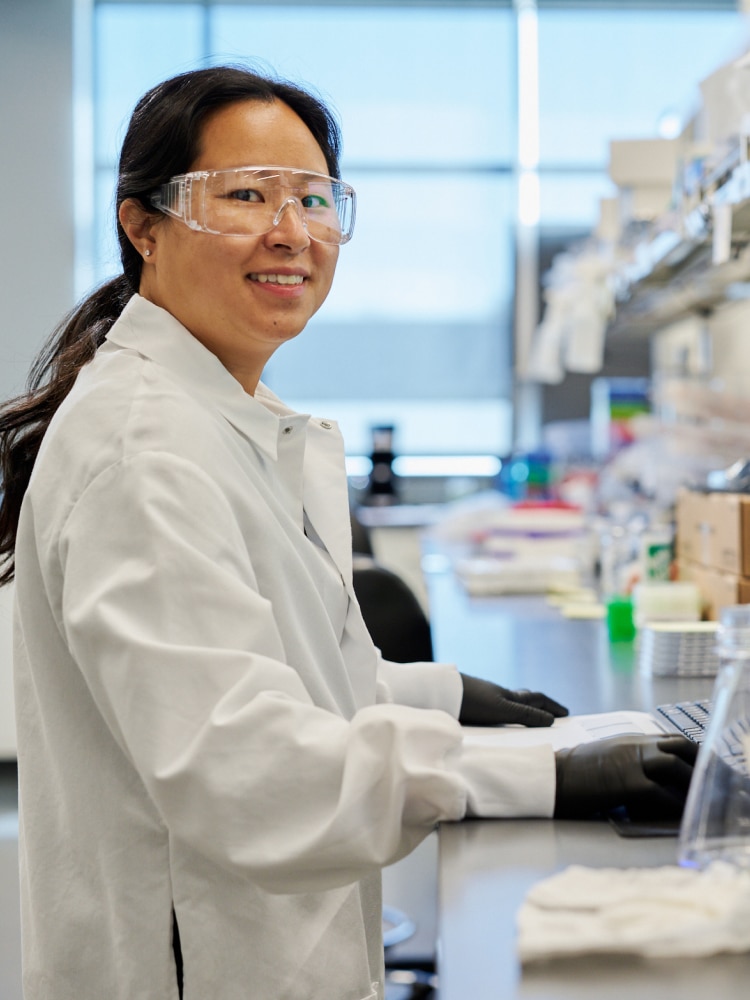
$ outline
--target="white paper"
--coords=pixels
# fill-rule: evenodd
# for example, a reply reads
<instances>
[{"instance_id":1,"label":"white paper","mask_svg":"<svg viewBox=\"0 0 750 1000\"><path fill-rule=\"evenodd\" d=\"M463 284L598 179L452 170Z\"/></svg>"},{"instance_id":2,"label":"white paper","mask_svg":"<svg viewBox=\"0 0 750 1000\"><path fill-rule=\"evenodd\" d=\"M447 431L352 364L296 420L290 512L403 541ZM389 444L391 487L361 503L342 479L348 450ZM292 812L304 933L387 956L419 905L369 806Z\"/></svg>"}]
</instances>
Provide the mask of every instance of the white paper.
<instances>
[{"instance_id":1,"label":"white paper","mask_svg":"<svg viewBox=\"0 0 750 1000\"><path fill-rule=\"evenodd\" d=\"M518 726L486 727L464 727L464 741L471 745L498 746L517 746L550 745L557 750L601 739L623 735L664 734L666 730L650 713L635 711L616 711L586 715L575 715L557 719L551 727L533 728Z\"/></svg>"}]
</instances>

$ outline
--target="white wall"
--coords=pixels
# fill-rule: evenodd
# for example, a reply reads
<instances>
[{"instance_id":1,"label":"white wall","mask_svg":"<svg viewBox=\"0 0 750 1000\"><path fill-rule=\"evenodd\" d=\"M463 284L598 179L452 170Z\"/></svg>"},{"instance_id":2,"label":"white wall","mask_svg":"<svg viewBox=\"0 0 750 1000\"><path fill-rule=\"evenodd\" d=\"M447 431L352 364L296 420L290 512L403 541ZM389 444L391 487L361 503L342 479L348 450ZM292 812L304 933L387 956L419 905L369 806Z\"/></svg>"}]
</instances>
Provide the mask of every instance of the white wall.
<instances>
[{"instance_id":1,"label":"white wall","mask_svg":"<svg viewBox=\"0 0 750 1000\"><path fill-rule=\"evenodd\" d=\"M16 757L16 731L13 704L12 669L12 610L13 590L12 585L0 589L0 760L8 760Z\"/></svg>"},{"instance_id":2,"label":"white wall","mask_svg":"<svg viewBox=\"0 0 750 1000\"><path fill-rule=\"evenodd\" d=\"M23 389L30 362L59 319L73 305L74 273L72 79L73 0L3 0L0 6L0 134L3 143L0 158L0 188L3 192L0 247L0 284L2 312L0 327L0 399L5 399Z\"/></svg>"},{"instance_id":3,"label":"white wall","mask_svg":"<svg viewBox=\"0 0 750 1000\"><path fill-rule=\"evenodd\" d=\"M73 306L74 290L73 137L73 0L1 0L0 5L0 115L0 182L2 213L0 220L0 399L4 400L23 390L31 361L59 319ZM10 618L11 588L0 589L0 759L15 757L15 730L12 708Z\"/></svg>"}]
</instances>

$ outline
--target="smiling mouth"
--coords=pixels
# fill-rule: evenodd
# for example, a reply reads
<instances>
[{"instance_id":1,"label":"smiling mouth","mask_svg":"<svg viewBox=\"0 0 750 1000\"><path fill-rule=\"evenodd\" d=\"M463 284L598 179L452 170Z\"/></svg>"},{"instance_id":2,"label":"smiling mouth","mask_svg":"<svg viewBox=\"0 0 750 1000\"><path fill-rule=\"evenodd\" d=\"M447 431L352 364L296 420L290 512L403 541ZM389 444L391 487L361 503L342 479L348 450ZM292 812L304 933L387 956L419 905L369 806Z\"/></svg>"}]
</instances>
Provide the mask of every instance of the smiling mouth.
<instances>
[{"instance_id":1,"label":"smiling mouth","mask_svg":"<svg viewBox=\"0 0 750 1000\"><path fill-rule=\"evenodd\" d=\"M250 273L249 277L251 281L256 281L260 283L267 283L283 285L301 285L305 278L301 275L277 274L254 273Z\"/></svg>"}]
</instances>

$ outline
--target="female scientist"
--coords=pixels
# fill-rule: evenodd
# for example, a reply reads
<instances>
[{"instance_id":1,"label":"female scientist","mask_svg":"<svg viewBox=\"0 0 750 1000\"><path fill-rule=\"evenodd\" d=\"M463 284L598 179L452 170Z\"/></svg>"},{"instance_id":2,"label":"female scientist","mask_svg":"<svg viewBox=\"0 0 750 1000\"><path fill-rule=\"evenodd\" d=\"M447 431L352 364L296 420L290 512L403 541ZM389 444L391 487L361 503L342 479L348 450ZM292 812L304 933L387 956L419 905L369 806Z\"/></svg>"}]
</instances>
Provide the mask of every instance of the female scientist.
<instances>
[{"instance_id":1,"label":"female scientist","mask_svg":"<svg viewBox=\"0 0 750 1000\"><path fill-rule=\"evenodd\" d=\"M134 111L121 153L116 210L124 273L95 292L65 321L36 365L29 393L5 405L0 420L3 496L0 526L5 580L16 579L15 662L18 740L24 985L26 1000L338 1000L364 1000L383 996L380 869L409 852L440 821L464 817L577 815L631 800L680 809L692 766L681 741L620 741L609 748L555 757L550 748L481 750L463 745L459 721L549 723L565 710L543 696L505 691L438 664L393 665L382 661L367 632L352 590L351 539L342 442L334 423L290 411L259 380L274 350L301 332L329 292L340 247L352 236L355 192L339 178L339 133L326 107L303 90L235 67L188 72L147 92Z\"/></svg>"}]
</instances>

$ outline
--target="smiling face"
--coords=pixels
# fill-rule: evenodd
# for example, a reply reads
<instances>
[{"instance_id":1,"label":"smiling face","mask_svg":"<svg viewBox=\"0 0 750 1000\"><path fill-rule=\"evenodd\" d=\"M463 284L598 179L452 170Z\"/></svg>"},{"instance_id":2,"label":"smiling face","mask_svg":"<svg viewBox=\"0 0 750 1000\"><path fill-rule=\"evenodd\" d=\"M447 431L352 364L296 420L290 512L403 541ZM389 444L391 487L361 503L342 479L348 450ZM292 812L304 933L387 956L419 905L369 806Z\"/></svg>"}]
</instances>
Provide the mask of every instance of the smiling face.
<instances>
[{"instance_id":1,"label":"smiling face","mask_svg":"<svg viewBox=\"0 0 750 1000\"><path fill-rule=\"evenodd\" d=\"M162 215L136 225L137 207L125 202L119 217L132 242L144 256L140 294L170 312L227 367L249 393L253 393L266 363L278 346L297 335L324 301L330 289L339 248L311 241L296 210L291 206L283 212L278 225L262 236L222 236L191 230L182 221ZM272 164L327 174L325 155L303 121L285 103L245 100L217 110L203 124L199 155L189 170L217 170L253 165Z\"/></svg>"}]
</instances>

